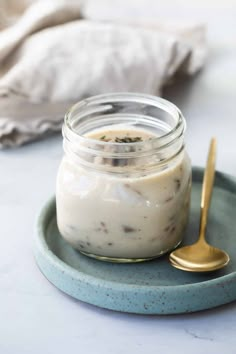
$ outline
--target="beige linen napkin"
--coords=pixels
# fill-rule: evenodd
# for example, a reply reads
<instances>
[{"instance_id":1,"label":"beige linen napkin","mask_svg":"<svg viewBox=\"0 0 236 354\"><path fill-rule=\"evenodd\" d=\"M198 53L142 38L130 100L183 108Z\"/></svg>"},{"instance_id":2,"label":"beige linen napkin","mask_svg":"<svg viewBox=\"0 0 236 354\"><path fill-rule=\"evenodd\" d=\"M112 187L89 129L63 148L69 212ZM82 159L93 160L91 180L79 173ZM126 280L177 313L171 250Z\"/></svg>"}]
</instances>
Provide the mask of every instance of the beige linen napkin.
<instances>
[{"instance_id":1,"label":"beige linen napkin","mask_svg":"<svg viewBox=\"0 0 236 354\"><path fill-rule=\"evenodd\" d=\"M161 89L177 72L181 71L187 74L193 74L203 66L205 55L205 32L203 27L195 26L178 29L173 27L138 24L132 24L101 22L82 19L79 1L65 0L42 0L32 4L13 26L8 27L0 32L0 146L14 146L40 137L48 132L60 130L64 113L71 104L85 97L101 93L119 91L133 91L161 95Z\"/></svg>"}]
</instances>

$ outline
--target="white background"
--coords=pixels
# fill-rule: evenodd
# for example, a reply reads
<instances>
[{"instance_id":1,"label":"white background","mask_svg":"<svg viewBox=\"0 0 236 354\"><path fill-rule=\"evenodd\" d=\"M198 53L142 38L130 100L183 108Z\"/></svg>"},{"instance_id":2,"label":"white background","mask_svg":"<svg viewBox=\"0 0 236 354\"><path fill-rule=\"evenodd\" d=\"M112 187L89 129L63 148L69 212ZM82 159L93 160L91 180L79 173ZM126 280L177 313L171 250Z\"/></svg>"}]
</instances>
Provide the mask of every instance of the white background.
<instances>
[{"instance_id":1,"label":"white background","mask_svg":"<svg viewBox=\"0 0 236 354\"><path fill-rule=\"evenodd\" d=\"M232 354L236 352L236 302L216 309L193 314L169 316L142 316L118 313L93 307L75 300L65 295L51 285L38 270L32 255L32 237L36 216L45 200L54 193L57 169L62 153L62 138L57 136L17 149L0 152L0 281L0 354L13 354L38 353L42 354L79 353L99 354L142 353L223 353ZM194 165L204 165L210 136L215 135L218 140L218 153L217 168L222 171L236 175L236 2L227 0L223 1L151 0L137 0L97 1L89 1L86 11L89 16L100 18L111 18L111 6L113 6L113 17L122 18L133 16L155 20L174 19L180 21L206 22L208 26L209 53L205 69L194 79L174 86L166 91L166 96L178 105L187 119L187 147Z\"/></svg>"}]
</instances>

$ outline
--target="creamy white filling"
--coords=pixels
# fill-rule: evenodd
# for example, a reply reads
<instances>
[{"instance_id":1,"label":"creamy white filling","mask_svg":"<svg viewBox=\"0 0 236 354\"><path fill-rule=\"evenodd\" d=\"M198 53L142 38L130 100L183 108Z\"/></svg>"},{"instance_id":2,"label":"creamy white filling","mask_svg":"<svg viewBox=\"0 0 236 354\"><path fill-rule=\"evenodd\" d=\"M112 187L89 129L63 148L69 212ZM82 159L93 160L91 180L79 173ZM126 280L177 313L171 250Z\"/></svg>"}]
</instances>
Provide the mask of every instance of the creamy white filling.
<instances>
[{"instance_id":1,"label":"creamy white filling","mask_svg":"<svg viewBox=\"0 0 236 354\"><path fill-rule=\"evenodd\" d=\"M80 165L78 166L67 157L64 157L59 169L57 181L57 217L59 230L64 238L74 247L80 251L102 256L120 258L147 258L157 256L176 246L181 240L183 236L183 231L186 225L188 214L190 193L191 175L190 161L186 154L182 153L170 167L162 171L144 176L138 177L121 177L89 170ZM99 139L105 135L109 138L129 136L141 136L144 141L152 136L144 132L140 135L141 131L113 131L107 130L97 132L89 137Z\"/></svg>"}]
</instances>

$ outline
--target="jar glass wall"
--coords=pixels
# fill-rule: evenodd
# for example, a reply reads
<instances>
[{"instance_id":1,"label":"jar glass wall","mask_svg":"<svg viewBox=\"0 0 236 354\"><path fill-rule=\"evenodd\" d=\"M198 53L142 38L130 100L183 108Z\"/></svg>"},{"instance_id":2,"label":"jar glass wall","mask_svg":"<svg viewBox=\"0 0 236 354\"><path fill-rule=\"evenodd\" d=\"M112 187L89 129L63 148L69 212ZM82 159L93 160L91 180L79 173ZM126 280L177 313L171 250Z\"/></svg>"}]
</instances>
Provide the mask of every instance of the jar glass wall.
<instances>
[{"instance_id":1,"label":"jar glass wall","mask_svg":"<svg viewBox=\"0 0 236 354\"><path fill-rule=\"evenodd\" d=\"M56 198L58 226L61 234L74 248L87 255L98 259L119 262L136 262L155 258L175 248L182 240L188 217L191 182L191 167L189 158L185 150L184 142L185 120L177 107L164 99L152 96L128 93L94 96L75 105L66 115L63 130L65 153L58 172Z\"/></svg>"}]
</instances>

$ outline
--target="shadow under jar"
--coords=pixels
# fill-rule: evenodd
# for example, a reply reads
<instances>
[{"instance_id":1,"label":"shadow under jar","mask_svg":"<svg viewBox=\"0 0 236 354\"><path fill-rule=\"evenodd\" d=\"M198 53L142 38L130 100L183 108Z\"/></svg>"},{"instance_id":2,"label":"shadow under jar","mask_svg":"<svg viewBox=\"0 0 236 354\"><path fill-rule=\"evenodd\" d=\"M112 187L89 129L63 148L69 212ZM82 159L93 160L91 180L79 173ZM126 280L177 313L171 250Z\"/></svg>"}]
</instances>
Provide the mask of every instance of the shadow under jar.
<instances>
[{"instance_id":1,"label":"shadow under jar","mask_svg":"<svg viewBox=\"0 0 236 354\"><path fill-rule=\"evenodd\" d=\"M185 150L184 143L185 120L177 107L171 103L161 98L142 94L130 93L115 93L91 97L73 106L66 115L63 127L64 145L65 153L58 172L56 198L58 228L63 238L83 254L101 260L116 262L138 262L153 259L175 248L182 240L188 218L191 183L191 167L189 158Z\"/></svg>"}]
</instances>

